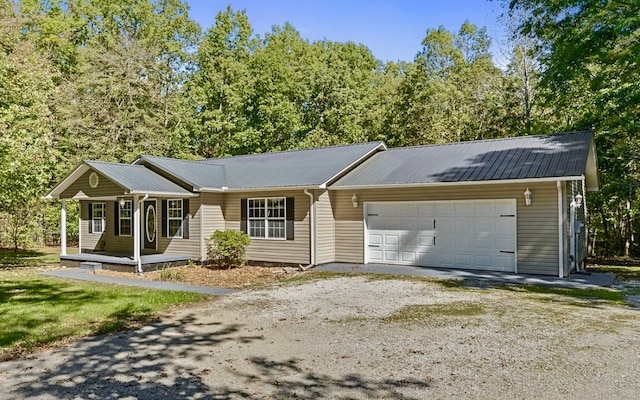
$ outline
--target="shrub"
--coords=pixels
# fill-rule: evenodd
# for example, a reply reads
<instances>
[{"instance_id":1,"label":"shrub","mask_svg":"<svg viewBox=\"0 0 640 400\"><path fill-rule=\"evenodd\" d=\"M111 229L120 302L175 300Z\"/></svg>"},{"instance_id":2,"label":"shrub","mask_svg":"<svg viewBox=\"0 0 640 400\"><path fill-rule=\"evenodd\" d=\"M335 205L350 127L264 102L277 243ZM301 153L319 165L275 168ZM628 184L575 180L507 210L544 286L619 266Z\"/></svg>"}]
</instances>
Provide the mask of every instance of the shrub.
<instances>
[{"instance_id":1,"label":"shrub","mask_svg":"<svg viewBox=\"0 0 640 400\"><path fill-rule=\"evenodd\" d=\"M209 260L214 264L230 268L243 265L246 260L246 248L250 243L250 239L248 235L240 231L230 230L221 231L217 230L207 239L207 252Z\"/></svg>"}]
</instances>

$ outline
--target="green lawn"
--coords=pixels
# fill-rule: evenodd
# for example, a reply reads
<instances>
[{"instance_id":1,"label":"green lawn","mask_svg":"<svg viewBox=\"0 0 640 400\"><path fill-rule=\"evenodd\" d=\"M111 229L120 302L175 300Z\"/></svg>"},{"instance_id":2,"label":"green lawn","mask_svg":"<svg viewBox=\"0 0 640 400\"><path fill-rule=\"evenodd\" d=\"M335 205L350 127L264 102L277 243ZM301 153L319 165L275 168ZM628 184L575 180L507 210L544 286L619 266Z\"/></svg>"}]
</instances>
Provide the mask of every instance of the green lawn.
<instances>
[{"instance_id":1,"label":"green lawn","mask_svg":"<svg viewBox=\"0 0 640 400\"><path fill-rule=\"evenodd\" d=\"M181 292L161 291L132 287L126 287L45 277L38 274L44 266L57 264L56 252L40 251L21 252L16 256L10 251L1 250L0 258L0 361L13 358L42 347L89 335L113 332L138 326L142 323L152 320L158 312L176 305L201 301L211 297L205 295Z\"/></svg>"}]
</instances>

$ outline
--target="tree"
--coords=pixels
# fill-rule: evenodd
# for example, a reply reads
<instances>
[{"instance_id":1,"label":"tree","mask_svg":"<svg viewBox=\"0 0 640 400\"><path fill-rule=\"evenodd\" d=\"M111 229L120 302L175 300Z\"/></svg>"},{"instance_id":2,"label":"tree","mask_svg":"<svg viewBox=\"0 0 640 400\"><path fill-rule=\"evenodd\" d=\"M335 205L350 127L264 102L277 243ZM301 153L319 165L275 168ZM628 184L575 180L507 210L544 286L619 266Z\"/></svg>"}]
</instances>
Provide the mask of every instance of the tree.
<instances>
[{"instance_id":1,"label":"tree","mask_svg":"<svg viewBox=\"0 0 640 400\"><path fill-rule=\"evenodd\" d=\"M501 71L494 65L489 52L490 41L485 29L465 22L457 34L448 31L443 27L428 30L422 44L422 49L417 55L413 64L406 69L406 78L400 86L400 101L395 105L398 121L395 125L403 131L403 139L395 142L400 145L410 145L481 139L504 136L510 134L504 128L503 120L505 113L504 104L505 80Z\"/></svg>"},{"instance_id":2,"label":"tree","mask_svg":"<svg viewBox=\"0 0 640 400\"><path fill-rule=\"evenodd\" d=\"M228 6L226 10L217 14L215 25L207 31L198 48L197 55L197 71L187 84L187 93L193 116L190 128L189 145L193 152L204 157L211 157L238 154L255 149L256 134L249 114L251 110L251 102L254 96L254 77L250 70L249 61L258 43L252 36L252 29L244 11L235 12Z\"/></svg>"},{"instance_id":3,"label":"tree","mask_svg":"<svg viewBox=\"0 0 640 400\"><path fill-rule=\"evenodd\" d=\"M5 230L14 249L29 242L29 233L34 221L33 217L39 208L39 197L51 182L52 167L57 156L52 145L54 119L50 107L50 100L57 75L50 65L46 55L37 50L35 43L21 32L22 23L11 2L3 0L0 4L0 131L2 135L0 139L0 213L3 217Z\"/></svg>"},{"instance_id":4,"label":"tree","mask_svg":"<svg viewBox=\"0 0 640 400\"><path fill-rule=\"evenodd\" d=\"M633 234L640 228L636 213L640 202L637 189L640 180L637 155L640 151L640 71L637 67L640 63L640 5L637 1L611 0L511 0L510 10L525 10L533 17L519 25L522 34L531 34L538 42L543 70L541 83L548 94L546 102L560 118L559 125L563 130L593 128L597 131L596 141L598 146L601 194L591 196L593 227L599 237L604 237L604 246L612 246L613 253L629 255L638 254L637 244ZM612 232L621 232L620 240L612 240Z\"/></svg>"}]
</instances>

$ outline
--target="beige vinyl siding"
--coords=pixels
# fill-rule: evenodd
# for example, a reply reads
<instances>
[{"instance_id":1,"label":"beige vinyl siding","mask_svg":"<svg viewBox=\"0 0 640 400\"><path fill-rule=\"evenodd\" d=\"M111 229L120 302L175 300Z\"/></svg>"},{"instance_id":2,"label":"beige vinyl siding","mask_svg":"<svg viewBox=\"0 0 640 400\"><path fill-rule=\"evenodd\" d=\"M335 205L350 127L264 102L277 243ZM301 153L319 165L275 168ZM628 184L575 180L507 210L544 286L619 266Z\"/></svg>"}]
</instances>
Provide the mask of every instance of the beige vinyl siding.
<instances>
[{"instance_id":1,"label":"beige vinyl siding","mask_svg":"<svg viewBox=\"0 0 640 400\"><path fill-rule=\"evenodd\" d=\"M158 253L178 254L187 255L196 260L200 260L201 254L200 211L201 213L200 200L200 196L189 198L189 239L177 238L172 238L162 237L162 225L163 221L162 208L162 201L169 198L157 198L158 227L157 229L158 239ZM175 200L175 197L170 198Z\"/></svg>"},{"instance_id":2,"label":"beige vinyl siding","mask_svg":"<svg viewBox=\"0 0 640 400\"><path fill-rule=\"evenodd\" d=\"M89 233L89 225L91 222L91 218L88 211L90 202L91 203L103 202L101 201L80 201L80 222L81 252L92 252L106 250L105 246L107 241L109 225L109 201L105 201L106 207L105 215L106 231L102 233Z\"/></svg>"},{"instance_id":3,"label":"beige vinyl siding","mask_svg":"<svg viewBox=\"0 0 640 400\"><path fill-rule=\"evenodd\" d=\"M224 195L221 193L203 193L200 195L201 203L202 239L202 251L201 258L206 259L207 244L206 240L217 230L226 230L223 211L224 199Z\"/></svg>"},{"instance_id":4,"label":"beige vinyl siding","mask_svg":"<svg viewBox=\"0 0 640 400\"><path fill-rule=\"evenodd\" d=\"M65 191L60 194L60 199L69 199L78 196L78 198L113 197L125 194L124 193L124 189L102 175L98 173L99 181L97 188L91 188L89 184L89 176L93 171L89 170L69 186Z\"/></svg>"},{"instance_id":5,"label":"beige vinyl siding","mask_svg":"<svg viewBox=\"0 0 640 400\"><path fill-rule=\"evenodd\" d=\"M330 195L328 191L316 192L316 248L316 264L323 264L335 261L334 247L335 249L335 237L334 220Z\"/></svg>"},{"instance_id":6,"label":"beige vinyl siding","mask_svg":"<svg viewBox=\"0 0 640 400\"><path fill-rule=\"evenodd\" d=\"M557 191L555 182L547 183L515 184L458 185L433 187L334 191L335 241L335 262L364 263L364 220L362 204L366 202L395 201L469 200L480 199L516 199L517 207L517 256L518 272L523 273L558 275L558 256ZM523 193L528 186L532 193L532 203L529 207L525 205ZM355 192L360 203L358 208L353 208L351 198Z\"/></svg>"},{"instance_id":7,"label":"beige vinyl siding","mask_svg":"<svg viewBox=\"0 0 640 400\"><path fill-rule=\"evenodd\" d=\"M242 198L291 197L295 198L294 240L278 240L253 238L248 248L248 259L252 261L280 263L303 264L310 264L309 218L310 198L301 190L291 190L289 191L263 191L236 193L226 193L224 203L223 211L226 223L226 229L240 230L240 203Z\"/></svg>"}]
</instances>

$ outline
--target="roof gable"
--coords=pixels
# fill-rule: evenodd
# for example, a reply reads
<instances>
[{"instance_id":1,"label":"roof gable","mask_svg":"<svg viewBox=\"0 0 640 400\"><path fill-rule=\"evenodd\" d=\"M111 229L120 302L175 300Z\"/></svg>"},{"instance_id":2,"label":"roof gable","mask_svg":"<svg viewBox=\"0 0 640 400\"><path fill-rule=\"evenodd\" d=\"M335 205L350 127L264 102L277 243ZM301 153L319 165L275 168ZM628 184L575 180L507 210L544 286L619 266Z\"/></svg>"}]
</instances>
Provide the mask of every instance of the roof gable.
<instances>
[{"instance_id":1,"label":"roof gable","mask_svg":"<svg viewBox=\"0 0 640 400\"><path fill-rule=\"evenodd\" d=\"M192 194L188 191L143 166L127 164L114 163L95 161L85 161L79 166L45 196L45 198L60 198L60 196L67 197L64 194L67 189L73 186L78 186L78 189L84 188L88 193L93 191L88 182L78 182L82 177L87 175L88 171L94 171L108 180L110 185L108 189L109 196L114 196L128 194L142 194L165 195L188 196ZM77 193L84 192L81 190L76 193L70 194L70 197L75 197Z\"/></svg>"},{"instance_id":2,"label":"roof gable","mask_svg":"<svg viewBox=\"0 0 640 400\"><path fill-rule=\"evenodd\" d=\"M207 191L288 188L297 187L324 187L376 152L387 148L382 141L368 143L309 149L247 155L233 157L190 161L148 156L141 156L135 163L155 168L191 186L195 191Z\"/></svg>"},{"instance_id":3,"label":"roof gable","mask_svg":"<svg viewBox=\"0 0 640 400\"><path fill-rule=\"evenodd\" d=\"M578 177L584 176L587 168L595 170L595 166L587 163L590 154L594 152L592 132L587 131L553 135L531 136L492 140L452 143L440 145L396 148L374 155L334 184L332 188L348 187L473 182L499 181L506 180ZM596 179L595 184L588 182L588 187L597 189L597 174L589 173L589 180Z\"/></svg>"}]
</instances>

